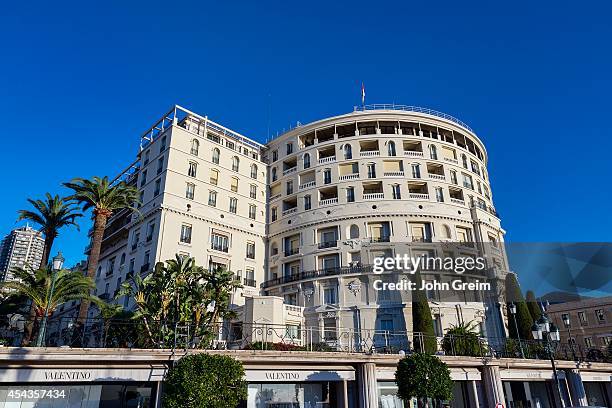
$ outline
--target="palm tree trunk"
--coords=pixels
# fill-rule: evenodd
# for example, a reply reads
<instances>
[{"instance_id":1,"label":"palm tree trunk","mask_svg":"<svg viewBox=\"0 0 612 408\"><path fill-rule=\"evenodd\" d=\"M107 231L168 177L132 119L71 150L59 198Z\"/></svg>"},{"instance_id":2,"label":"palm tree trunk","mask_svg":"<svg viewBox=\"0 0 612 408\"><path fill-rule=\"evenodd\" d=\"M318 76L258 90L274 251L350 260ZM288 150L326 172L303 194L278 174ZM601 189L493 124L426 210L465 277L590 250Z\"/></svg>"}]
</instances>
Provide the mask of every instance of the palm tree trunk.
<instances>
[{"instance_id":1,"label":"palm tree trunk","mask_svg":"<svg viewBox=\"0 0 612 408\"><path fill-rule=\"evenodd\" d=\"M90 279L95 279L96 272L98 265L101 249L101 245L104 232L110 212L109 210L101 211L95 208L94 213L94 225L89 256L88 258L87 275ZM79 310L78 320L78 324L82 325L87 318L90 301L82 298Z\"/></svg>"},{"instance_id":2,"label":"palm tree trunk","mask_svg":"<svg viewBox=\"0 0 612 408\"><path fill-rule=\"evenodd\" d=\"M40 267L42 269L47 267L48 265L51 251L54 241L55 237L51 236L49 236L51 235L46 233L45 236L44 248L43 255L41 260Z\"/></svg>"}]
</instances>

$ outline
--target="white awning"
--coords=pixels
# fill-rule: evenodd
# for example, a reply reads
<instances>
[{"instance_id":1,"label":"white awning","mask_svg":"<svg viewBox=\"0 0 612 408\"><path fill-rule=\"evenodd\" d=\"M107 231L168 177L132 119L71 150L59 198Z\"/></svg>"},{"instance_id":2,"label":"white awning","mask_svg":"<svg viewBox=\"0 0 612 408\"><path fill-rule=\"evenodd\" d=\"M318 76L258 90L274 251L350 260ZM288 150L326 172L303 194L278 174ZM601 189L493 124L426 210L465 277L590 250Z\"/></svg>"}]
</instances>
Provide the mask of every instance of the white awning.
<instances>
[{"instance_id":1,"label":"white awning","mask_svg":"<svg viewBox=\"0 0 612 408\"><path fill-rule=\"evenodd\" d=\"M275 368L245 368L246 380L249 382L258 382L262 383L277 382L307 382L355 380L355 370L351 367L327 367L323 366L319 368L315 367L291 367L283 368L279 367Z\"/></svg>"},{"instance_id":2,"label":"white awning","mask_svg":"<svg viewBox=\"0 0 612 408\"><path fill-rule=\"evenodd\" d=\"M455 381L464 381L481 380L481 374L479 370L475 368L464 368L450 367L451 379ZM396 368L394 367L377 367L377 380L394 380Z\"/></svg>"},{"instance_id":3,"label":"white awning","mask_svg":"<svg viewBox=\"0 0 612 408\"><path fill-rule=\"evenodd\" d=\"M502 380L536 381L553 380L554 376L553 370L547 370L533 369L529 370L515 369L500 369L500 376ZM557 370L558 377L561 379L565 378L564 372L560 370Z\"/></svg>"},{"instance_id":4,"label":"white awning","mask_svg":"<svg viewBox=\"0 0 612 408\"><path fill-rule=\"evenodd\" d=\"M609 373L593 372L580 371L580 376L583 382L612 382L612 374Z\"/></svg>"}]
</instances>

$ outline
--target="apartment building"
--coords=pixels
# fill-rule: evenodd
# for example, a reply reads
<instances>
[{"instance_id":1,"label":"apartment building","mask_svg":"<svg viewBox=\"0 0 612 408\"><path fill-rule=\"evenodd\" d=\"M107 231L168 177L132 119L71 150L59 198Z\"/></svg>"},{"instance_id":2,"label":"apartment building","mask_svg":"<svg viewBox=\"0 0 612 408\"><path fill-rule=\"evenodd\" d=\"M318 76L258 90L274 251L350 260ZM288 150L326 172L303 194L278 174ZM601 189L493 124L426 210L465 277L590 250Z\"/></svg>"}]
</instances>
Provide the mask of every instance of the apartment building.
<instances>
[{"instance_id":1,"label":"apartment building","mask_svg":"<svg viewBox=\"0 0 612 408\"><path fill-rule=\"evenodd\" d=\"M13 275L10 269L18 267L23 267L27 264L35 268L39 267L42 260L44 249L44 239L41 232L32 228L28 225L16 229L7 234L0 244L0 276L1 280L13 280Z\"/></svg>"},{"instance_id":2,"label":"apartment building","mask_svg":"<svg viewBox=\"0 0 612 408\"><path fill-rule=\"evenodd\" d=\"M242 316L232 331L240 329L250 314L265 320L251 305L243 309L244 298L260 295L283 299L284 304L301 308L306 327L316 328L322 342L339 341L345 331L391 331L412 330L410 294L374 290L372 264L377 257L408 253L416 256L435 252L459 256L482 256L488 261L485 279L492 282L497 294L508 266L502 243L504 233L493 205L485 145L467 125L455 118L432 110L394 105L368 107L298 127L263 145L177 105L143 134L137 158L118 178L141 189L141 217L121 211L112 216L106 230L96 279L98 296L112 300L119 285L135 273L147 274L157 262L182 254L195 257L198 264L214 267L223 266L234 272L245 286L234 294L233 303ZM437 334L441 336L446 328L462 322L473 322L492 338L504 338L506 321L497 295L489 305L478 291L443 300L431 292L430 301ZM382 276L387 281L401 280L402 271L391 271ZM445 278L431 273L423 279L432 280ZM433 249L432 244L450 244ZM126 299L115 300L129 306Z\"/></svg>"}]
</instances>

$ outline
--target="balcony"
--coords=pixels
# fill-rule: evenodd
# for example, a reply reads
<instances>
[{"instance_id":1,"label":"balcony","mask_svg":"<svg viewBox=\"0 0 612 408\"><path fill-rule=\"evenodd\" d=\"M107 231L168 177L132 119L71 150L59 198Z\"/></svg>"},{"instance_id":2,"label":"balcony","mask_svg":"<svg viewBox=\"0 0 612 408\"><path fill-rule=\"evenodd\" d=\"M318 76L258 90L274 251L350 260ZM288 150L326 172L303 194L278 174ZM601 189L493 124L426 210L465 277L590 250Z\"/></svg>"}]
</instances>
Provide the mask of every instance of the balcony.
<instances>
[{"instance_id":1,"label":"balcony","mask_svg":"<svg viewBox=\"0 0 612 408\"><path fill-rule=\"evenodd\" d=\"M313 187L316 185L316 181L311 181L304 183L298 186L300 190L308 188Z\"/></svg>"},{"instance_id":2,"label":"balcony","mask_svg":"<svg viewBox=\"0 0 612 408\"><path fill-rule=\"evenodd\" d=\"M464 205L465 203L463 199L456 198L452 198L452 196L450 199L451 203L457 204Z\"/></svg>"},{"instance_id":3,"label":"balcony","mask_svg":"<svg viewBox=\"0 0 612 408\"><path fill-rule=\"evenodd\" d=\"M336 156L334 155L335 156L324 157L319 159L319 163L321 164L335 162L336 160Z\"/></svg>"},{"instance_id":4,"label":"balcony","mask_svg":"<svg viewBox=\"0 0 612 408\"><path fill-rule=\"evenodd\" d=\"M404 155L410 157L423 157L424 155L422 151L420 151L406 150L405 152L404 150Z\"/></svg>"},{"instance_id":5,"label":"balcony","mask_svg":"<svg viewBox=\"0 0 612 408\"><path fill-rule=\"evenodd\" d=\"M331 241L326 241L318 243L318 249L322 249L331 248L337 247L337 240L329 240Z\"/></svg>"},{"instance_id":6,"label":"balcony","mask_svg":"<svg viewBox=\"0 0 612 408\"><path fill-rule=\"evenodd\" d=\"M282 214L283 216L291 214L296 213L298 209L297 206L295 207L283 210Z\"/></svg>"},{"instance_id":7,"label":"balcony","mask_svg":"<svg viewBox=\"0 0 612 408\"><path fill-rule=\"evenodd\" d=\"M381 236L379 237L371 237L370 240L371 243L386 243L390 242L390 236Z\"/></svg>"},{"instance_id":8,"label":"balcony","mask_svg":"<svg viewBox=\"0 0 612 408\"><path fill-rule=\"evenodd\" d=\"M411 238L412 242L429 243L433 242L431 237L421 237L415 236Z\"/></svg>"},{"instance_id":9,"label":"balcony","mask_svg":"<svg viewBox=\"0 0 612 408\"><path fill-rule=\"evenodd\" d=\"M244 284L244 286L255 287L256 287L256 280L254 279L244 278L243 282Z\"/></svg>"},{"instance_id":10,"label":"balcony","mask_svg":"<svg viewBox=\"0 0 612 408\"><path fill-rule=\"evenodd\" d=\"M363 157L371 157L380 156L380 151L378 150L368 150L364 151L360 151L360 156Z\"/></svg>"},{"instance_id":11,"label":"balcony","mask_svg":"<svg viewBox=\"0 0 612 408\"><path fill-rule=\"evenodd\" d=\"M450 163L458 165L457 164L459 163L457 159L446 157L444 157L444 161L450 162Z\"/></svg>"},{"instance_id":12,"label":"balcony","mask_svg":"<svg viewBox=\"0 0 612 408\"><path fill-rule=\"evenodd\" d=\"M320 200L319 202L319 206L324 206L336 204L338 203L338 197L333 197L335 198L331 198Z\"/></svg>"},{"instance_id":13,"label":"balcony","mask_svg":"<svg viewBox=\"0 0 612 408\"><path fill-rule=\"evenodd\" d=\"M384 193L364 193L363 195L363 199L366 200L373 200L384 199Z\"/></svg>"},{"instance_id":14,"label":"balcony","mask_svg":"<svg viewBox=\"0 0 612 408\"><path fill-rule=\"evenodd\" d=\"M428 175L430 179L441 180L441 181L445 181L445 176L440 174L433 174L431 173Z\"/></svg>"},{"instance_id":15,"label":"balcony","mask_svg":"<svg viewBox=\"0 0 612 408\"><path fill-rule=\"evenodd\" d=\"M389 172L385 172L382 174L386 177L403 177L404 175L404 171L387 171Z\"/></svg>"},{"instance_id":16,"label":"balcony","mask_svg":"<svg viewBox=\"0 0 612 408\"><path fill-rule=\"evenodd\" d=\"M300 250L299 247L295 247L291 248L286 248L284 252L284 256L286 257L298 254Z\"/></svg>"},{"instance_id":17,"label":"balcony","mask_svg":"<svg viewBox=\"0 0 612 408\"><path fill-rule=\"evenodd\" d=\"M286 169L283 171L283 175L288 175L293 173L297 171L297 166L296 166L294 167L293 167Z\"/></svg>"},{"instance_id":18,"label":"balcony","mask_svg":"<svg viewBox=\"0 0 612 408\"><path fill-rule=\"evenodd\" d=\"M341 181L346 180L351 180L358 179L359 177L359 173L355 173L353 174L343 175L339 176L339 180Z\"/></svg>"},{"instance_id":19,"label":"balcony","mask_svg":"<svg viewBox=\"0 0 612 408\"><path fill-rule=\"evenodd\" d=\"M409 197L413 199L422 200L429 200L429 194L419 193L409 193Z\"/></svg>"}]
</instances>

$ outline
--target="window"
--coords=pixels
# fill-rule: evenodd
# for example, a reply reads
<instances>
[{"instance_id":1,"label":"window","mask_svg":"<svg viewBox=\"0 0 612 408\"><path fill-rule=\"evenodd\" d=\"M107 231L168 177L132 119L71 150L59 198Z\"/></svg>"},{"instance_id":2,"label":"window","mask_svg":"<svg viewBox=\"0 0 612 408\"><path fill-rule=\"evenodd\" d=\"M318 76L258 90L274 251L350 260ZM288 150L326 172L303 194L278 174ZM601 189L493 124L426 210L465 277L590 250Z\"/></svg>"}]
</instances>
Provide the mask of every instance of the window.
<instances>
[{"instance_id":1,"label":"window","mask_svg":"<svg viewBox=\"0 0 612 408\"><path fill-rule=\"evenodd\" d=\"M293 180L292 182L291 180L286 182L286 194L288 195L293 194Z\"/></svg>"},{"instance_id":2,"label":"window","mask_svg":"<svg viewBox=\"0 0 612 408\"><path fill-rule=\"evenodd\" d=\"M480 181L477 181L477 190L479 194L482 194L482 190Z\"/></svg>"},{"instance_id":3,"label":"window","mask_svg":"<svg viewBox=\"0 0 612 408\"><path fill-rule=\"evenodd\" d=\"M429 148L430 158L436 160L437 160L437 149L435 145L431 144L430 143Z\"/></svg>"},{"instance_id":4,"label":"window","mask_svg":"<svg viewBox=\"0 0 612 408\"><path fill-rule=\"evenodd\" d=\"M197 156L199 152L199 142L197 139L193 139L191 145L191 154Z\"/></svg>"},{"instance_id":5,"label":"window","mask_svg":"<svg viewBox=\"0 0 612 408\"><path fill-rule=\"evenodd\" d=\"M463 180L463 186L465 187L473 190L474 189L473 185L473 181L471 176L467 174L463 173L462 172Z\"/></svg>"},{"instance_id":6,"label":"window","mask_svg":"<svg viewBox=\"0 0 612 408\"><path fill-rule=\"evenodd\" d=\"M133 274L135 270L135 258L131 258L129 262L128 274L134 275Z\"/></svg>"},{"instance_id":7,"label":"window","mask_svg":"<svg viewBox=\"0 0 612 408\"><path fill-rule=\"evenodd\" d=\"M286 154L289 155L293 153L293 143L287 143L286 146Z\"/></svg>"},{"instance_id":8,"label":"window","mask_svg":"<svg viewBox=\"0 0 612 408\"><path fill-rule=\"evenodd\" d=\"M393 141L389 141L388 146L388 155L391 156L396 156L396 151L395 142Z\"/></svg>"},{"instance_id":9,"label":"window","mask_svg":"<svg viewBox=\"0 0 612 408\"><path fill-rule=\"evenodd\" d=\"M443 191L442 187L436 187L435 189L436 201L439 202L444 202L444 198Z\"/></svg>"},{"instance_id":10,"label":"window","mask_svg":"<svg viewBox=\"0 0 612 408\"><path fill-rule=\"evenodd\" d=\"M332 287L333 288L324 288L324 304L336 304L337 302L336 293L336 289Z\"/></svg>"},{"instance_id":11,"label":"window","mask_svg":"<svg viewBox=\"0 0 612 408\"><path fill-rule=\"evenodd\" d=\"M467 158L465 154L462 154L462 164L464 168L468 169L468 163Z\"/></svg>"},{"instance_id":12,"label":"window","mask_svg":"<svg viewBox=\"0 0 612 408\"><path fill-rule=\"evenodd\" d=\"M150 259L150 251L146 251L143 258L143 265L141 269L141 272L147 271L149 267Z\"/></svg>"},{"instance_id":13,"label":"window","mask_svg":"<svg viewBox=\"0 0 612 408\"><path fill-rule=\"evenodd\" d=\"M310 155L309 153L305 153L303 157L303 168L305 169L310 168L311 163L310 160Z\"/></svg>"},{"instance_id":14,"label":"window","mask_svg":"<svg viewBox=\"0 0 612 408\"><path fill-rule=\"evenodd\" d=\"M231 180L231 191L233 192L237 192L238 190L238 181L239 181L237 177L232 177Z\"/></svg>"},{"instance_id":15,"label":"window","mask_svg":"<svg viewBox=\"0 0 612 408\"><path fill-rule=\"evenodd\" d=\"M297 294L295 293L291 293L289 294L285 294L284 297L284 303L290 305L297 305ZM289 324L287 327L287 330L289 330Z\"/></svg>"},{"instance_id":16,"label":"window","mask_svg":"<svg viewBox=\"0 0 612 408\"><path fill-rule=\"evenodd\" d=\"M595 311L595 315L598 322L599 323L605 323L605 317L604 310L602 309L598 309L596 310Z\"/></svg>"},{"instance_id":17,"label":"window","mask_svg":"<svg viewBox=\"0 0 612 408\"><path fill-rule=\"evenodd\" d=\"M250 187L250 198L255 199L257 198L257 186L255 184L251 184Z\"/></svg>"},{"instance_id":18,"label":"window","mask_svg":"<svg viewBox=\"0 0 612 408\"><path fill-rule=\"evenodd\" d=\"M256 286L255 275L254 269L250 268L246 268L246 275L244 283L247 286L255 287Z\"/></svg>"},{"instance_id":19,"label":"window","mask_svg":"<svg viewBox=\"0 0 612 408\"><path fill-rule=\"evenodd\" d=\"M192 200L194 199L195 188L195 184L191 183L187 183L186 186L186 198Z\"/></svg>"},{"instance_id":20,"label":"window","mask_svg":"<svg viewBox=\"0 0 612 408\"><path fill-rule=\"evenodd\" d=\"M230 198L229 201L229 211L232 213L236 214L237 210L237 199L235 198Z\"/></svg>"},{"instance_id":21,"label":"window","mask_svg":"<svg viewBox=\"0 0 612 408\"><path fill-rule=\"evenodd\" d=\"M349 144L345 144L343 149L344 153L344 158L347 159L352 159L352 146Z\"/></svg>"},{"instance_id":22,"label":"window","mask_svg":"<svg viewBox=\"0 0 612 408\"><path fill-rule=\"evenodd\" d=\"M120 258L120 265L124 265L125 263L126 258L126 254L124 253L123 252Z\"/></svg>"},{"instance_id":23,"label":"window","mask_svg":"<svg viewBox=\"0 0 612 408\"><path fill-rule=\"evenodd\" d=\"M272 207L271 212L271 221L276 221L278 217L278 208L276 207Z\"/></svg>"},{"instance_id":24,"label":"window","mask_svg":"<svg viewBox=\"0 0 612 408\"><path fill-rule=\"evenodd\" d=\"M159 176L163 170L164 160L163 156L158 159L157 173Z\"/></svg>"},{"instance_id":25,"label":"window","mask_svg":"<svg viewBox=\"0 0 612 408\"><path fill-rule=\"evenodd\" d=\"M236 156L235 155L232 159L232 171L238 172L239 170L239 158Z\"/></svg>"},{"instance_id":26,"label":"window","mask_svg":"<svg viewBox=\"0 0 612 408\"><path fill-rule=\"evenodd\" d=\"M161 178L159 178L155 181L155 185L154 196L158 196L160 194L161 186Z\"/></svg>"},{"instance_id":27,"label":"window","mask_svg":"<svg viewBox=\"0 0 612 408\"><path fill-rule=\"evenodd\" d=\"M257 175L258 169L256 164L251 164L250 169L250 177L254 179L257 179Z\"/></svg>"},{"instance_id":28,"label":"window","mask_svg":"<svg viewBox=\"0 0 612 408\"><path fill-rule=\"evenodd\" d=\"M212 162L215 164L219 164L220 156L220 151L219 149L215 147L213 150L212 155Z\"/></svg>"},{"instance_id":29,"label":"window","mask_svg":"<svg viewBox=\"0 0 612 408\"><path fill-rule=\"evenodd\" d=\"M211 169L210 172L210 184L215 185L219 184L218 183L218 177L219 173L218 170L214 169Z\"/></svg>"},{"instance_id":30,"label":"window","mask_svg":"<svg viewBox=\"0 0 612 408\"><path fill-rule=\"evenodd\" d=\"M197 163L193 162L189 162L188 176L192 177L196 177L197 175Z\"/></svg>"},{"instance_id":31,"label":"window","mask_svg":"<svg viewBox=\"0 0 612 408\"><path fill-rule=\"evenodd\" d=\"M301 330L299 325L295 325L287 324L286 327L286 337L290 339L299 339L301 338L300 334Z\"/></svg>"},{"instance_id":32,"label":"window","mask_svg":"<svg viewBox=\"0 0 612 408\"><path fill-rule=\"evenodd\" d=\"M140 237L140 233L138 232L136 232L132 237L132 244L131 249L134 250L137 248L139 241Z\"/></svg>"},{"instance_id":33,"label":"window","mask_svg":"<svg viewBox=\"0 0 612 408\"><path fill-rule=\"evenodd\" d=\"M147 150L144 155L144 159L143 166L145 166L149 163L150 159L150 150Z\"/></svg>"},{"instance_id":34,"label":"window","mask_svg":"<svg viewBox=\"0 0 612 408\"><path fill-rule=\"evenodd\" d=\"M480 175L480 170L479 166L475 161L471 160L470 161L471 170L475 173L479 175Z\"/></svg>"},{"instance_id":35,"label":"window","mask_svg":"<svg viewBox=\"0 0 612 408\"><path fill-rule=\"evenodd\" d=\"M588 322L587 317L584 311L579 311L578 314L579 321L582 327L583 326L588 325Z\"/></svg>"},{"instance_id":36,"label":"window","mask_svg":"<svg viewBox=\"0 0 612 408\"><path fill-rule=\"evenodd\" d=\"M277 180L277 170L276 168L272 168L272 180L273 182Z\"/></svg>"},{"instance_id":37,"label":"window","mask_svg":"<svg viewBox=\"0 0 612 408\"><path fill-rule=\"evenodd\" d=\"M305 195L304 198L304 210L310 210L311 208L311 196L309 195Z\"/></svg>"},{"instance_id":38,"label":"window","mask_svg":"<svg viewBox=\"0 0 612 408\"><path fill-rule=\"evenodd\" d=\"M217 196L217 192L213 190L209 191L208 205L211 206L216 207Z\"/></svg>"},{"instance_id":39,"label":"window","mask_svg":"<svg viewBox=\"0 0 612 408\"><path fill-rule=\"evenodd\" d=\"M385 318L380 320L380 330L390 332L394 331L393 319L389 318Z\"/></svg>"},{"instance_id":40,"label":"window","mask_svg":"<svg viewBox=\"0 0 612 408\"><path fill-rule=\"evenodd\" d=\"M255 243L253 242L247 242L246 251L246 257L250 259L255 259Z\"/></svg>"},{"instance_id":41,"label":"window","mask_svg":"<svg viewBox=\"0 0 612 408\"><path fill-rule=\"evenodd\" d=\"M276 150L275 149L272 153L272 160L273 162L278 160L278 151Z\"/></svg>"},{"instance_id":42,"label":"window","mask_svg":"<svg viewBox=\"0 0 612 408\"><path fill-rule=\"evenodd\" d=\"M142 187L146 184L147 174L147 170L144 170L141 174L141 181L140 186Z\"/></svg>"},{"instance_id":43,"label":"window","mask_svg":"<svg viewBox=\"0 0 612 408\"><path fill-rule=\"evenodd\" d=\"M354 239L359 238L359 227L355 224L350 225L349 236L350 239Z\"/></svg>"},{"instance_id":44,"label":"window","mask_svg":"<svg viewBox=\"0 0 612 408\"><path fill-rule=\"evenodd\" d=\"M393 199L399 200L400 199L401 199L400 185L398 184L394 184L390 187L392 187L392 193Z\"/></svg>"},{"instance_id":45,"label":"window","mask_svg":"<svg viewBox=\"0 0 612 408\"><path fill-rule=\"evenodd\" d=\"M228 237L217 233L213 233L211 236L211 249L223 252L228 252Z\"/></svg>"},{"instance_id":46,"label":"window","mask_svg":"<svg viewBox=\"0 0 612 408\"><path fill-rule=\"evenodd\" d=\"M593 345L592 338L590 337L586 337L584 338L585 346L591 348L589 347L593 347Z\"/></svg>"},{"instance_id":47,"label":"window","mask_svg":"<svg viewBox=\"0 0 612 408\"><path fill-rule=\"evenodd\" d=\"M149 222L147 226L146 241L148 242L152 241L155 228L155 223L153 222Z\"/></svg>"},{"instance_id":48,"label":"window","mask_svg":"<svg viewBox=\"0 0 612 408\"><path fill-rule=\"evenodd\" d=\"M354 202L355 200L355 198L354 187L347 187L346 192L347 202Z\"/></svg>"},{"instance_id":49,"label":"window","mask_svg":"<svg viewBox=\"0 0 612 408\"><path fill-rule=\"evenodd\" d=\"M252 204L249 204L249 218L255 220L256 218L256 206Z\"/></svg>"},{"instance_id":50,"label":"window","mask_svg":"<svg viewBox=\"0 0 612 408\"><path fill-rule=\"evenodd\" d=\"M415 178L419 178L421 177L420 172L420 165L415 163L411 165L412 171L412 177Z\"/></svg>"},{"instance_id":51,"label":"window","mask_svg":"<svg viewBox=\"0 0 612 408\"><path fill-rule=\"evenodd\" d=\"M376 174L375 163L368 163L367 166L367 170L368 178L376 178Z\"/></svg>"},{"instance_id":52,"label":"window","mask_svg":"<svg viewBox=\"0 0 612 408\"><path fill-rule=\"evenodd\" d=\"M166 148L166 136L164 136L163 138L162 136L160 148L160 153L164 151Z\"/></svg>"},{"instance_id":53,"label":"window","mask_svg":"<svg viewBox=\"0 0 612 408\"><path fill-rule=\"evenodd\" d=\"M325 169L324 172L324 184L330 184L331 182L331 169Z\"/></svg>"},{"instance_id":54,"label":"window","mask_svg":"<svg viewBox=\"0 0 612 408\"><path fill-rule=\"evenodd\" d=\"M192 230L192 226L188 224L183 224L181 227L180 238L180 242L183 243L190 244L191 242Z\"/></svg>"}]
</instances>

